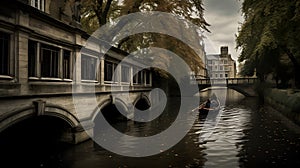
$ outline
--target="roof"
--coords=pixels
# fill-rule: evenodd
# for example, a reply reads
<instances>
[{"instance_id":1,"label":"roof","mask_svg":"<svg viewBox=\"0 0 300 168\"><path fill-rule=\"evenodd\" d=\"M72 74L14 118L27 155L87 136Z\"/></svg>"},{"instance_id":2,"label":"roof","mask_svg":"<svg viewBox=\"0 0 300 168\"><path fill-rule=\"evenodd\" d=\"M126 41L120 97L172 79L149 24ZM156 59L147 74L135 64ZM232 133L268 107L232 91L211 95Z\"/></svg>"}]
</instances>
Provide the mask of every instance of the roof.
<instances>
[{"instance_id":1,"label":"roof","mask_svg":"<svg viewBox=\"0 0 300 168\"><path fill-rule=\"evenodd\" d=\"M209 60L216 60L220 58L220 55L219 54L216 54L212 55L206 55L206 59Z\"/></svg>"}]
</instances>

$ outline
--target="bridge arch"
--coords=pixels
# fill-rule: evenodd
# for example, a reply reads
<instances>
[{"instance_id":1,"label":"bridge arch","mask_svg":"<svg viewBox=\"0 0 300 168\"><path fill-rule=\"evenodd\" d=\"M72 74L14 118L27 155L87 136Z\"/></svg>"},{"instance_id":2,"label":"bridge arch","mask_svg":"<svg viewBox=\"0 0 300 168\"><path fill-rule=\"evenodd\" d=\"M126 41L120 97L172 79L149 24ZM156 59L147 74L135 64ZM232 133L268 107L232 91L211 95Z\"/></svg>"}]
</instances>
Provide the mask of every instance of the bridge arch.
<instances>
[{"instance_id":1,"label":"bridge arch","mask_svg":"<svg viewBox=\"0 0 300 168\"><path fill-rule=\"evenodd\" d=\"M107 122L108 124L116 129L121 131L120 128L116 127L115 123L120 123L120 121L127 121L129 117L125 116L121 113L118 108L122 108L121 110L127 112L127 115L129 115L129 111L127 106L126 103L119 98L110 98L105 100L99 104L97 108L96 107L92 115L91 120L92 121L94 126L93 129L93 136L96 137L100 134L102 133L102 131L106 130L107 124L106 124L102 122ZM124 128L126 127L121 127Z\"/></svg>"},{"instance_id":2,"label":"bridge arch","mask_svg":"<svg viewBox=\"0 0 300 168\"><path fill-rule=\"evenodd\" d=\"M79 126L79 120L70 112L64 108L60 106L52 104L46 104L46 102L42 101L38 100L40 101L34 101L32 105L25 106L14 111L8 113L0 119L0 132L1 132L9 127L13 126L13 125L30 118L41 116L48 116L58 118L64 121L65 122L72 128Z\"/></svg>"},{"instance_id":3,"label":"bridge arch","mask_svg":"<svg viewBox=\"0 0 300 168\"><path fill-rule=\"evenodd\" d=\"M63 120L69 124L72 128L76 127L80 125L80 122L75 115L70 112L64 108L60 106L52 104L46 104L45 108L45 112L44 115L49 116L51 116L59 118Z\"/></svg>"},{"instance_id":4,"label":"bridge arch","mask_svg":"<svg viewBox=\"0 0 300 168\"><path fill-rule=\"evenodd\" d=\"M123 111L126 111L128 115L129 113L130 115L130 111L127 105L122 99L118 98L116 98L110 97L110 98L103 101L95 108L92 114L91 119L93 121L95 121L96 117L101 113L103 109L109 106L115 105L118 104L118 107L121 107Z\"/></svg>"},{"instance_id":5,"label":"bridge arch","mask_svg":"<svg viewBox=\"0 0 300 168\"><path fill-rule=\"evenodd\" d=\"M144 94L142 94L136 98L133 104L133 106L139 109L140 110L146 110L151 107L151 102L148 96Z\"/></svg>"}]
</instances>

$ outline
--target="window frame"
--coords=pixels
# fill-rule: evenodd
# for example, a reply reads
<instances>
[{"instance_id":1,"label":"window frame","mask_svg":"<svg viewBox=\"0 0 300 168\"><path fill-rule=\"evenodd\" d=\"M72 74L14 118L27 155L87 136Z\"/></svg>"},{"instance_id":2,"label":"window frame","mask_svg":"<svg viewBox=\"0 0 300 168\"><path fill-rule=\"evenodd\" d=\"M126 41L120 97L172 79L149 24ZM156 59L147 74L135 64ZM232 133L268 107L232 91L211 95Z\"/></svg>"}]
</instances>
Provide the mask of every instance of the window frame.
<instances>
[{"instance_id":1,"label":"window frame","mask_svg":"<svg viewBox=\"0 0 300 168\"><path fill-rule=\"evenodd\" d=\"M41 74L40 74L42 79L60 79L60 62L61 52L59 48L57 47L46 44L41 44L40 47L40 70ZM49 66L49 69L46 68ZM51 55L46 55L49 54Z\"/></svg>"},{"instance_id":2,"label":"window frame","mask_svg":"<svg viewBox=\"0 0 300 168\"><path fill-rule=\"evenodd\" d=\"M73 71L73 64L72 55L72 51L67 49L63 49L62 60L62 78L63 80L72 81ZM69 52L69 54L68 58L69 56L68 65L69 63L68 67L68 74L65 73L65 72L67 69L65 69L65 64L64 60L65 56L65 52Z\"/></svg>"},{"instance_id":3,"label":"window frame","mask_svg":"<svg viewBox=\"0 0 300 168\"><path fill-rule=\"evenodd\" d=\"M9 31L0 29L0 32L7 35L8 36L7 45L7 65L6 69L7 73L5 74L3 73L2 75L0 72L0 80L13 80L15 77L15 53L14 49L13 49L15 45L14 44L14 32Z\"/></svg>"},{"instance_id":4,"label":"window frame","mask_svg":"<svg viewBox=\"0 0 300 168\"><path fill-rule=\"evenodd\" d=\"M224 69L225 68L221 65L219 68L220 71L223 71Z\"/></svg>"},{"instance_id":5,"label":"window frame","mask_svg":"<svg viewBox=\"0 0 300 168\"><path fill-rule=\"evenodd\" d=\"M45 12L45 8L46 0L30 0L30 5L35 8L41 11Z\"/></svg>"},{"instance_id":6,"label":"window frame","mask_svg":"<svg viewBox=\"0 0 300 168\"><path fill-rule=\"evenodd\" d=\"M116 62L109 60L105 59L104 62L104 83L109 84L117 84L119 81L119 76L120 74L116 73L118 74L114 74L114 72L118 71L117 68L118 64ZM107 69L107 65L111 65L111 69L110 67L111 73L110 80L106 78L108 77L107 74L108 74L107 71L108 73Z\"/></svg>"},{"instance_id":7,"label":"window frame","mask_svg":"<svg viewBox=\"0 0 300 168\"><path fill-rule=\"evenodd\" d=\"M145 70L144 73L145 78L144 76L145 80L145 85L149 86L150 84L151 86L151 80L152 82L151 77L152 79L151 75L151 71L149 70Z\"/></svg>"},{"instance_id":8,"label":"window frame","mask_svg":"<svg viewBox=\"0 0 300 168\"><path fill-rule=\"evenodd\" d=\"M0 59L0 75L3 76L10 76L10 47L11 49L10 42L10 38L11 40L10 34L4 32L0 32L1 33L0 40L0 45L1 43L0 49L1 47L0 57L1 61ZM3 34L3 38L2 36Z\"/></svg>"},{"instance_id":9,"label":"window frame","mask_svg":"<svg viewBox=\"0 0 300 168\"><path fill-rule=\"evenodd\" d=\"M96 56L91 55L84 53L82 53L81 56L81 80L82 82L93 83L98 83L99 81L99 58ZM95 75L94 79L84 79L83 76L84 76L83 73L84 68L83 65L83 57L91 58L89 59L91 60L95 60L95 65L94 67ZM88 65L87 67L89 67Z\"/></svg>"},{"instance_id":10,"label":"window frame","mask_svg":"<svg viewBox=\"0 0 300 168\"><path fill-rule=\"evenodd\" d=\"M120 75L121 79L120 80L122 84L130 84L130 75L131 77L130 72L130 66L128 65L122 64L121 67L121 74ZM123 75L127 75L126 76L127 80L128 81L123 81ZM126 68L128 70L127 73L128 74L124 74L124 70L123 72L124 69L122 68Z\"/></svg>"},{"instance_id":11,"label":"window frame","mask_svg":"<svg viewBox=\"0 0 300 168\"><path fill-rule=\"evenodd\" d=\"M138 85L138 78L139 80L138 69L140 68L137 67L133 67L132 80L133 85Z\"/></svg>"},{"instance_id":12,"label":"window frame","mask_svg":"<svg viewBox=\"0 0 300 168\"><path fill-rule=\"evenodd\" d=\"M73 54L74 52L70 48L64 47L50 43L29 38L28 41L28 52L27 50L28 56L28 79L31 80L52 81L56 81L69 82L73 81L73 70L74 68L73 63L74 58ZM43 75L43 58L44 56L42 51L44 46L48 46L53 49L54 48L58 49L57 50L57 75L56 77L46 76ZM64 79L65 74L63 74L63 60L64 54L63 56L64 51L68 51L70 52L70 56L69 69L70 67L69 74L69 79L65 78ZM34 53L30 57L30 44L31 44L35 45L35 49ZM31 63L30 60L35 60L35 63ZM31 69L34 68L33 70Z\"/></svg>"},{"instance_id":13,"label":"window frame","mask_svg":"<svg viewBox=\"0 0 300 168\"><path fill-rule=\"evenodd\" d=\"M145 84L145 80L144 71L143 69L139 71L138 74L139 78L138 76L138 85L144 85Z\"/></svg>"}]
</instances>

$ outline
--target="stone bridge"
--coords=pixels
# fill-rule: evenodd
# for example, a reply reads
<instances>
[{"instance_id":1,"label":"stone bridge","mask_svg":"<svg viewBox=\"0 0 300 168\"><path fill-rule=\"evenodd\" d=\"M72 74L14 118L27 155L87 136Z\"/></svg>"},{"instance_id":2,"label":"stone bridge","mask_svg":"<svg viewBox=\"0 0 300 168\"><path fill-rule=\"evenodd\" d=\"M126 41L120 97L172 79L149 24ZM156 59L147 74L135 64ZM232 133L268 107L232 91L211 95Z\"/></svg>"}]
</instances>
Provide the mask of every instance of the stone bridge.
<instances>
[{"instance_id":1,"label":"stone bridge","mask_svg":"<svg viewBox=\"0 0 300 168\"><path fill-rule=\"evenodd\" d=\"M257 96L257 94L254 89L255 85L254 87L255 82L256 84L257 78L235 78L217 79L198 79L196 78L197 83L195 84L199 86L199 90L202 90L209 87L226 87L234 90L244 95L244 96L251 97Z\"/></svg>"},{"instance_id":2,"label":"stone bridge","mask_svg":"<svg viewBox=\"0 0 300 168\"><path fill-rule=\"evenodd\" d=\"M17 67L21 72L12 80L7 80L0 82L0 134L9 128L32 119L37 120L46 118L47 124L55 126L58 123L64 123L65 126L61 128L60 133L59 141L75 144L79 143L88 139L93 135L93 129L95 125L95 118L104 111L108 109L110 113L116 116L124 116L115 109L116 106L122 107L128 117L134 117L134 106L141 106L150 107L152 103L159 100L158 96L151 92L152 88L152 71L149 69L142 69L142 64L130 63L124 65L120 63L120 60L125 57L125 53L114 48L106 54L99 57L92 57L99 66L93 66L92 62L88 62L89 70L94 73L82 73L85 69L83 61L88 61L87 57L83 51L74 51L77 60L82 60L74 63L72 73L68 79L64 79L63 76L49 78L28 76L30 70L29 59L22 64L26 68ZM81 98L80 104L86 109L76 108L76 99L73 97ZM117 67L115 71L113 69Z\"/></svg>"},{"instance_id":3,"label":"stone bridge","mask_svg":"<svg viewBox=\"0 0 300 168\"><path fill-rule=\"evenodd\" d=\"M0 132L16 124L31 118L46 117L53 117L64 121L69 127L60 129L64 129L60 140L66 142L74 144L84 141L90 138L85 131L89 131L89 135L93 135L94 119L101 113L102 109L118 105L124 108L129 115L133 115L133 107L140 103L150 106L152 101L159 100L154 95L150 95L150 88L144 88L144 89L128 91L128 93L120 91L114 93L118 93L118 97L113 97L109 91L96 93L91 95L82 93L80 96L84 97L85 103L90 110L85 110L84 114L80 111L76 110L72 94L47 94L4 97L0 98L0 109L1 113L0 120ZM97 98L97 107L89 106L89 102L95 101ZM84 129L81 124L85 124ZM115 111L111 111L113 114Z\"/></svg>"}]
</instances>

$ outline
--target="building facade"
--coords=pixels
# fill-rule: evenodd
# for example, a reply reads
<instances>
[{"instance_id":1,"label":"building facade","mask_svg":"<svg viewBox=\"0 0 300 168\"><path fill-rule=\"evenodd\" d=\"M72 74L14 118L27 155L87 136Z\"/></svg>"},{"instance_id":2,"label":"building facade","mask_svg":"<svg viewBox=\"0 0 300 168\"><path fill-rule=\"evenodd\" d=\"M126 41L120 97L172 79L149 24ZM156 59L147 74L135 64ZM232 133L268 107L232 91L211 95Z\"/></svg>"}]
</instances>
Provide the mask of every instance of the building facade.
<instances>
[{"instance_id":1,"label":"building facade","mask_svg":"<svg viewBox=\"0 0 300 168\"><path fill-rule=\"evenodd\" d=\"M128 53L113 47L105 54L100 51L101 46L96 42L88 47L84 47L91 36L80 28L80 0L2 0L0 8L0 132L6 128L20 121L33 116L47 115L57 117L69 123L70 127L65 131L67 140L73 143L77 143L88 138L84 133L80 121L85 122L93 128L93 123L92 119L95 118L95 109L90 109L90 113L76 112L73 102L72 95L75 87L77 93L87 93L94 92L99 102L99 107L116 103L122 103L130 112L130 107L125 103L129 101L135 103L141 98L147 98L147 93L151 90L152 82L152 75L150 70L139 67L139 64L127 63L120 65L117 71L116 67ZM112 90L121 92L130 87L129 99L124 92L124 100L121 95L116 101L110 94ZM93 100L86 98L87 103ZM83 47L86 52L81 52Z\"/></svg>"},{"instance_id":2,"label":"building facade","mask_svg":"<svg viewBox=\"0 0 300 168\"><path fill-rule=\"evenodd\" d=\"M222 46L220 49L220 54L211 55L207 55L206 58L206 65L208 76L209 78L214 79L234 78L236 77L236 62L232 59L231 54L229 54L227 46Z\"/></svg>"},{"instance_id":3,"label":"building facade","mask_svg":"<svg viewBox=\"0 0 300 168\"><path fill-rule=\"evenodd\" d=\"M206 55L204 42L201 36L200 38L200 42L198 47L197 50L198 57L201 59L201 63L191 72L191 76L197 79L203 79L207 78L207 70L205 66L206 64Z\"/></svg>"}]
</instances>

